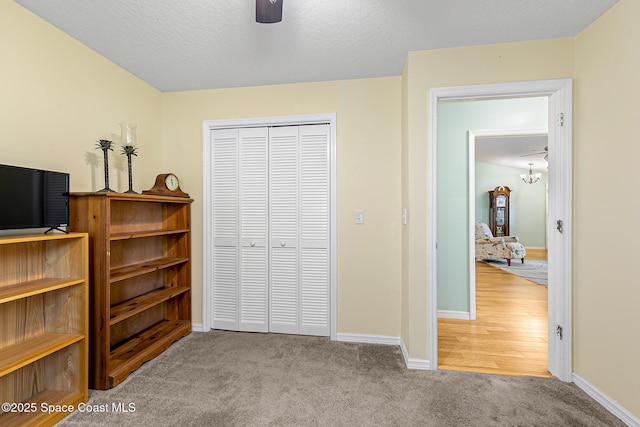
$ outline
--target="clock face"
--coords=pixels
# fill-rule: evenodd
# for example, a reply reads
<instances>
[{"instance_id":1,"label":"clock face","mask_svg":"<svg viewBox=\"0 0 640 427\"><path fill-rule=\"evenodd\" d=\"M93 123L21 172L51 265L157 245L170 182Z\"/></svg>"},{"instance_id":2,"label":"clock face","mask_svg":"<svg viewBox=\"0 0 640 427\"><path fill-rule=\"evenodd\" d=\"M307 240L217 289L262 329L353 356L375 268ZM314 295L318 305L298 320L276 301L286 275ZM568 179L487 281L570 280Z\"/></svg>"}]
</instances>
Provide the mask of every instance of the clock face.
<instances>
[{"instance_id":1,"label":"clock face","mask_svg":"<svg viewBox=\"0 0 640 427\"><path fill-rule=\"evenodd\" d=\"M178 179L175 175L171 174L168 174L165 179L165 184L168 190L173 191L177 190L179 185L179 183Z\"/></svg>"}]
</instances>

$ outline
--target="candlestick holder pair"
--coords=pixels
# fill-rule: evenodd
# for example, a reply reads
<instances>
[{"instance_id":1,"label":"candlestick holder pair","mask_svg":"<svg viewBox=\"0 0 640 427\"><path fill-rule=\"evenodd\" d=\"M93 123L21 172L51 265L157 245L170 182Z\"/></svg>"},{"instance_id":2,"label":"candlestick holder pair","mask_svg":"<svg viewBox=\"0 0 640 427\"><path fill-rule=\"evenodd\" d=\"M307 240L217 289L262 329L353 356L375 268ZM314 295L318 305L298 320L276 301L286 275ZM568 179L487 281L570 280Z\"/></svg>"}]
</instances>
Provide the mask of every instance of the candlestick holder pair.
<instances>
[{"instance_id":1,"label":"candlestick holder pair","mask_svg":"<svg viewBox=\"0 0 640 427\"><path fill-rule=\"evenodd\" d=\"M124 193L139 194L132 189L132 156L137 156L137 147L132 146L136 141L136 125L129 123L120 123L121 127L121 140L125 145L121 146L121 154L126 155L128 164L128 190ZM115 192L109 186L108 150L113 151L112 145L114 144L109 140L98 140L97 148L103 150L104 162L104 166L105 188L104 188L98 192Z\"/></svg>"}]
</instances>

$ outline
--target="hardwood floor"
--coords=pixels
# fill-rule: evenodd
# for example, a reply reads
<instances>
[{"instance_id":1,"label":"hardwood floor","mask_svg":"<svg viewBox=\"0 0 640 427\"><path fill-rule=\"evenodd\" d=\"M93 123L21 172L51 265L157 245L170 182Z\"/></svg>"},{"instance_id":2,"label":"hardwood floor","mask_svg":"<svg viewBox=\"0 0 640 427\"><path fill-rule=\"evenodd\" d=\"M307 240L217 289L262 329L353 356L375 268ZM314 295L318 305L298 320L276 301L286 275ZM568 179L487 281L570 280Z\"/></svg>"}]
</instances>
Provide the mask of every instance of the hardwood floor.
<instances>
[{"instance_id":1,"label":"hardwood floor","mask_svg":"<svg viewBox=\"0 0 640 427\"><path fill-rule=\"evenodd\" d=\"M476 321L446 319L438 319L438 369L478 372L521 376L525 375L549 377L547 347L547 287L533 283L525 279L484 263L476 262ZM547 251L527 249L527 259L547 259Z\"/></svg>"}]
</instances>

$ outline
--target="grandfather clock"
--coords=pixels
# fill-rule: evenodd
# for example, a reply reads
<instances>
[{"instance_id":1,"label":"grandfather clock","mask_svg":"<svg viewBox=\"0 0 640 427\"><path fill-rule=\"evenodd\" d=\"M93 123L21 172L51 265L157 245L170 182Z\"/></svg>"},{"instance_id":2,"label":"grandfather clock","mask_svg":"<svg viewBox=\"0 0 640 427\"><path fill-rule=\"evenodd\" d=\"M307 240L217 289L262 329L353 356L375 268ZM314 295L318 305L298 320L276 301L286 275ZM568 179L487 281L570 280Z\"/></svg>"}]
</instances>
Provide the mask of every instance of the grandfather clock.
<instances>
[{"instance_id":1,"label":"grandfather clock","mask_svg":"<svg viewBox=\"0 0 640 427\"><path fill-rule=\"evenodd\" d=\"M509 202L511 190L505 186L499 186L489 192L490 222L489 226L493 235L497 237L509 235Z\"/></svg>"}]
</instances>

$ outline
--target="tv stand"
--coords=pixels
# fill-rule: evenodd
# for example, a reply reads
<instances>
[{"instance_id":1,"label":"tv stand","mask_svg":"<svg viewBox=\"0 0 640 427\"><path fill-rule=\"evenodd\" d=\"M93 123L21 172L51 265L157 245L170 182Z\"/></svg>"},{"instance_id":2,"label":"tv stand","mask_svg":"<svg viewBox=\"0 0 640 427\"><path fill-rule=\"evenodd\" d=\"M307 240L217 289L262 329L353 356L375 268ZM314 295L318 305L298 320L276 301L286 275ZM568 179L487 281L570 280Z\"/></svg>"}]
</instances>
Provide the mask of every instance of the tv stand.
<instances>
[{"instance_id":1,"label":"tv stand","mask_svg":"<svg viewBox=\"0 0 640 427\"><path fill-rule=\"evenodd\" d=\"M89 242L86 234L74 234L8 236L0 237L0 317L2 326L0 336L0 401L15 402L7 406L14 409L0 411L0 426L50 426L55 424L88 399L87 359L88 355L88 248Z\"/></svg>"},{"instance_id":2,"label":"tv stand","mask_svg":"<svg viewBox=\"0 0 640 427\"><path fill-rule=\"evenodd\" d=\"M56 227L50 227L49 229L44 232L44 234L47 234L52 231L57 230L65 234L69 234L69 231L61 229L62 228Z\"/></svg>"}]
</instances>

